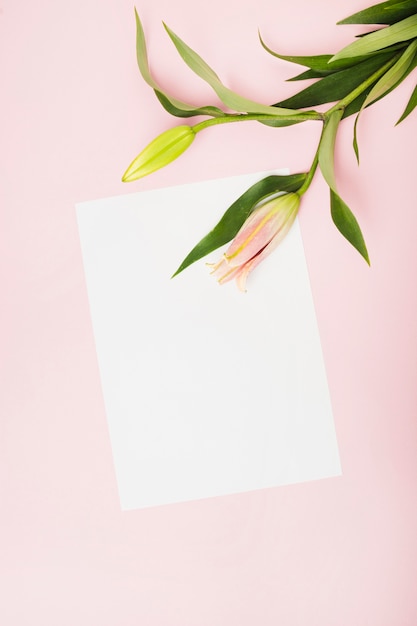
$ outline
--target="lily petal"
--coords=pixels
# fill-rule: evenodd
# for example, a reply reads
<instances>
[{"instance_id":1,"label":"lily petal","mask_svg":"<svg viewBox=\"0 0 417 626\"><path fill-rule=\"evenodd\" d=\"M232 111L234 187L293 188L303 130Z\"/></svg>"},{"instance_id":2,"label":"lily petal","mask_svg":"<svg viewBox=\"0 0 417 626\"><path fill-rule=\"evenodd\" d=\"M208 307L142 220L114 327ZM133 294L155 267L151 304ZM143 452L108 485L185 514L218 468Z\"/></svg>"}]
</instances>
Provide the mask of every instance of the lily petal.
<instances>
[{"instance_id":1,"label":"lily petal","mask_svg":"<svg viewBox=\"0 0 417 626\"><path fill-rule=\"evenodd\" d=\"M297 193L289 193L273 199L256 209L246 221L227 251L216 264L212 264L212 273L219 283L223 284L235 278L240 291L246 291L246 280L250 272L280 244L290 229L297 215L300 199Z\"/></svg>"}]
</instances>

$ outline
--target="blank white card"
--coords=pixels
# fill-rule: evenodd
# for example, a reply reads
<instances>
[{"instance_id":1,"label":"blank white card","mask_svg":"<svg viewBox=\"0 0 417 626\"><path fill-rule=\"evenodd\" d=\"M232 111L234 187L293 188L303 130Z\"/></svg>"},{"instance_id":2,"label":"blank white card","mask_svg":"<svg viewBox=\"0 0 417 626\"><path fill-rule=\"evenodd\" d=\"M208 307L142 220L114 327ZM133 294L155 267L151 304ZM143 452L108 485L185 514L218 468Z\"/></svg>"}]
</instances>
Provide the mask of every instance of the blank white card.
<instances>
[{"instance_id":1,"label":"blank white card","mask_svg":"<svg viewBox=\"0 0 417 626\"><path fill-rule=\"evenodd\" d=\"M236 493L335 476L341 473L329 392L298 221L280 247L249 276L246 293L241 293L233 282L219 286L205 264L218 260L223 250L212 253L173 279L169 278L189 251L215 224L226 209L245 189L268 173L259 173L131 194L77 204L77 215L90 307L106 411L122 508L126 510Z\"/></svg>"}]
</instances>

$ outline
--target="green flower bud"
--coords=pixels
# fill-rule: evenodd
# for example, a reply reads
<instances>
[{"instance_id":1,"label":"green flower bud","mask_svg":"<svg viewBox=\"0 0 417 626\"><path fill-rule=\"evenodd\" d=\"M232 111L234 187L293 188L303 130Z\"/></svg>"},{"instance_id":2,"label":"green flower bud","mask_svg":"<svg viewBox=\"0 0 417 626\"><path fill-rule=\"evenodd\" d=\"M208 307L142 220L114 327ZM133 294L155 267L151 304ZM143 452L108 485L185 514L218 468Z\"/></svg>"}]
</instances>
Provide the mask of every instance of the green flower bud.
<instances>
[{"instance_id":1,"label":"green flower bud","mask_svg":"<svg viewBox=\"0 0 417 626\"><path fill-rule=\"evenodd\" d=\"M184 152L194 140L195 136L194 130L189 125L183 125L169 129L154 139L133 161L127 169L122 178L122 182L130 182L148 175L172 162Z\"/></svg>"}]
</instances>

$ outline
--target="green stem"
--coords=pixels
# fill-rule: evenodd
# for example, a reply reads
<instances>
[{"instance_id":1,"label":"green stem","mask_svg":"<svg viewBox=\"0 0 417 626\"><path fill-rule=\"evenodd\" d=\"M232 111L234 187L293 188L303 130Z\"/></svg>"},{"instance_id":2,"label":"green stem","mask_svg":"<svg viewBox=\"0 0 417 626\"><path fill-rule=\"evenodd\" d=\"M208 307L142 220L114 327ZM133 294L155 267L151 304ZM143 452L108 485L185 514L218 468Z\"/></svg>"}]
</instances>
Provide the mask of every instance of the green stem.
<instances>
[{"instance_id":1,"label":"green stem","mask_svg":"<svg viewBox=\"0 0 417 626\"><path fill-rule=\"evenodd\" d=\"M210 118L197 124L192 127L196 134L206 128L220 124L249 121L279 121L298 122L314 120L324 121L322 134L311 167L303 184L297 192L301 196L307 191L310 186L316 172L318 165L318 156L321 140L326 123L332 113L338 110L343 110L377 80L384 75L387 70L395 64L401 54L398 54L392 58L357 87L328 110L324 113L320 113L313 111L300 112L298 113L294 111L294 115L285 116L276 116L261 114L252 114L248 113L240 114L226 114L221 117Z\"/></svg>"},{"instance_id":2,"label":"green stem","mask_svg":"<svg viewBox=\"0 0 417 626\"><path fill-rule=\"evenodd\" d=\"M298 189L297 193L300 197L301 196L307 191L310 186L315 174L318 164L318 148L309 171L305 180L302 186Z\"/></svg>"},{"instance_id":3,"label":"green stem","mask_svg":"<svg viewBox=\"0 0 417 626\"><path fill-rule=\"evenodd\" d=\"M335 111L344 109L359 96L391 67L393 66L398 59L400 55L396 55L356 88L327 111L323 115L324 121L322 134L311 166L306 178L303 184L300 188L297 193L301 196L308 190L314 177L318 164L318 156L324 129L329 118Z\"/></svg>"},{"instance_id":4,"label":"green stem","mask_svg":"<svg viewBox=\"0 0 417 626\"><path fill-rule=\"evenodd\" d=\"M312 111L310 112L294 112L294 115L282 116L283 115L277 116L262 114L227 114L222 117L213 118L200 122L192 127L195 133L197 133L206 128L215 125L228 123L250 121L279 121L298 122L314 120L318 120L323 121L323 114Z\"/></svg>"},{"instance_id":5,"label":"green stem","mask_svg":"<svg viewBox=\"0 0 417 626\"><path fill-rule=\"evenodd\" d=\"M391 59L375 72L356 88L327 111L323 113L312 111L298 112L294 109L294 115L283 116L281 115L277 116L262 114L253 114L249 113L237 114L225 114L224 116L211 118L203 121L193 126L194 133L197 133L209 127L221 124L250 121L257 121L261 122L266 121L300 122L314 120L324 121L336 110L344 109L359 96L391 67L399 58L400 54Z\"/></svg>"}]
</instances>

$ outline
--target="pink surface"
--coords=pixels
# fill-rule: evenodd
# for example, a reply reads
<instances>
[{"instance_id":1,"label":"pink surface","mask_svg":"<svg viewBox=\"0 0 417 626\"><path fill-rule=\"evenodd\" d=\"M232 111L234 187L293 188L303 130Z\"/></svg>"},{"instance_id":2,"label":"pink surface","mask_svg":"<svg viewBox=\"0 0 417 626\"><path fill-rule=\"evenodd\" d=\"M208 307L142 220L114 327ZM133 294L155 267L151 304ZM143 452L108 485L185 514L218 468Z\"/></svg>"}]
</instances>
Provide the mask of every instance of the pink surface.
<instances>
[{"instance_id":1,"label":"pink surface","mask_svg":"<svg viewBox=\"0 0 417 626\"><path fill-rule=\"evenodd\" d=\"M330 385L343 470L342 478L129 513L120 511L93 340L74 209L74 202L172 184L287 166L294 171L308 167L319 130L314 124L274 131L255 125L215 129L199 136L192 149L169 168L129 187L119 182L123 170L140 148L158 132L177 122L163 111L139 76L135 65L133 8L130 0L81 0L71 3L54 0L4 0L0 9L2 178L0 270L2 301L0 313L1 374L0 421L1 507L0 623L5 625L196 626L345 626L414 626L417 622L417 522L416 261L416 116L393 128L413 87L411 80L363 115L360 125L361 165L358 171L351 148L351 121L345 123L338 151L341 193L356 211L366 237L372 261L371 270L340 237L330 222L325 185L318 179L302 206L302 227ZM222 2L214 0L202 12L186 0L155 0L138 6L145 26L155 75L178 96L206 104L212 92L179 62L161 27L162 19L203 55L231 88L268 103L291 93L294 87L283 82L294 70L264 53L257 40L257 26L270 46L291 54L330 52L349 41L356 28L334 26L337 20L365 6L363 1Z\"/></svg>"}]
</instances>

